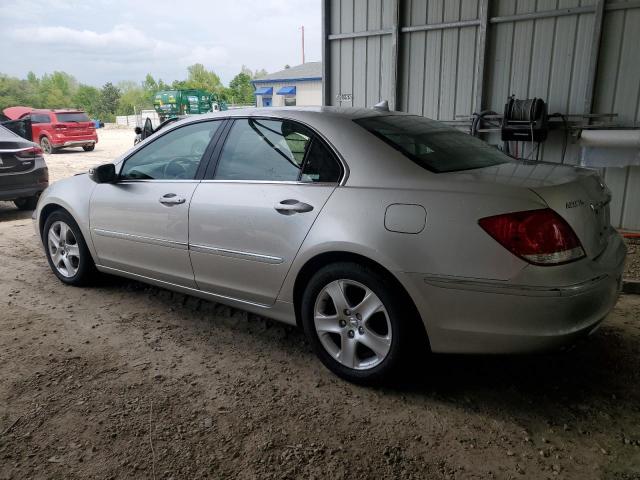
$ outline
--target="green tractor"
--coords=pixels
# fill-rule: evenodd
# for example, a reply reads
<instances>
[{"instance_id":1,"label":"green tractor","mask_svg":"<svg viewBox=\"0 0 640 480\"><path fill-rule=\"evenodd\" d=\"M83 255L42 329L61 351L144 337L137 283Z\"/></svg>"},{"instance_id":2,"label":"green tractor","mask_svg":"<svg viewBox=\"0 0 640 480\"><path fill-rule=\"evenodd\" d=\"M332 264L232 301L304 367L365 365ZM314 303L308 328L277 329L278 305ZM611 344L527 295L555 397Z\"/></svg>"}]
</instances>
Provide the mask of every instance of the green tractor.
<instances>
[{"instance_id":1,"label":"green tractor","mask_svg":"<svg viewBox=\"0 0 640 480\"><path fill-rule=\"evenodd\" d=\"M219 98L217 94L198 89L189 89L185 90L171 90L156 92L154 99L154 108L158 114L162 123L167 119L180 116L200 114L221 110L228 110L227 104Z\"/></svg>"}]
</instances>

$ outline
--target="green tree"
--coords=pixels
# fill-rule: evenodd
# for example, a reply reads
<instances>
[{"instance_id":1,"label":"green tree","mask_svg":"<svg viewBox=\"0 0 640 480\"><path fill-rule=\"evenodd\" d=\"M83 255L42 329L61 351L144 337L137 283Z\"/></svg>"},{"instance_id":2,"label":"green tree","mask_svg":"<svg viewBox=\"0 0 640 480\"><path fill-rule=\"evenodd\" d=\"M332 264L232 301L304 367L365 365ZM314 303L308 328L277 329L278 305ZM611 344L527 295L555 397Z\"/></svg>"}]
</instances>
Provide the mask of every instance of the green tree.
<instances>
[{"instance_id":1,"label":"green tree","mask_svg":"<svg viewBox=\"0 0 640 480\"><path fill-rule=\"evenodd\" d=\"M66 108L70 106L74 95L78 88L78 83L74 77L64 72L55 71L51 74L46 74L40 79L39 84L38 102L41 108Z\"/></svg>"},{"instance_id":2,"label":"green tree","mask_svg":"<svg viewBox=\"0 0 640 480\"><path fill-rule=\"evenodd\" d=\"M87 112L91 117L95 117L99 116L100 110L100 90L92 86L80 84L73 98L73 105L77 108L79 108Z\"/></svg>"},{"instance_id":3,"label":"green tree","mask_svg":"<svg viewBox=\"0 0 640 480\"><path fill-rule=\"evenodd\" d=\"M233 103L242 104L252 104L255 102L253 93L254 89L251 83L251 77L246 73L242 71L234 77L229 84L228 94L230 98L228 100Z\"/></svg>"},{"instance_id":4,"label":"green tree","mask_svg":"<svg viewBox=\"0 0 640 480\"><path fill-rule=\"evenodd\" d=\"M107 82L102 88L100 92L99 109L99 113L105 121L114 121L118 106L121 94L120 90L110 82Z\"/></svg>"},{"instance_id":5,"label":"green tree","mask_svg":"<svg viewBox=\"0 0 640 480\"><path fill-rule=\"evenodd\" d=\"M152 101L145 87L147 83L147 79L140 85L131 81L120 82L117 87L122 92L118 103L118 107L116 113L119 115L131 115L143 108L152 108Z\"/></svg>"},{"instance_id":6,"label":"green tree","mask_svg":"<svg viewBox=\"0 0 640 480\"><path fill-rule=\"evenodd\" d=\"M202 89L206 91L219 94L222 92L223 86L219 77L215 72L207 70L203 64L197 63L187 68L188 74L186 81L178 82L174 82L175 85L179 85L183 88Z\"/></svg>"}]
</instances>

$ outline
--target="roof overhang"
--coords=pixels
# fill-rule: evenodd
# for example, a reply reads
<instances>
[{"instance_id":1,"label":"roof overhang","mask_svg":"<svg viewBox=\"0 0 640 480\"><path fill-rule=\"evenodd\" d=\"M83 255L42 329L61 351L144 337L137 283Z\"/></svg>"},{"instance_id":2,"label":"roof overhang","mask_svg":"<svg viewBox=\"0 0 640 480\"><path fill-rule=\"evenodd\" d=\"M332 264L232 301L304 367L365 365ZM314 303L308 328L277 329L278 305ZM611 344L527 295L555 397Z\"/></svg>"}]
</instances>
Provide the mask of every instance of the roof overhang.
<instances>
[{"instance_id":1,"label":"roof overhang","mask_svg":"<svg viewBox=\"0 0 640 480\"><path fill-rule=\"evenodd\" d=\"M272 95L273 93L273 87L260 87L259 89L258 87L254 93L254 95Z\"/></svg>"},{"instance_id":2,"label":"roof overhang","mask_svg":"<svg viewBox=\"0 0 640 480\"><path fill-rule=\"evenodd\" d=\"M295 95L296 93L296 86L284 86L279 89L276 93L279 95Z\"/></svg>"}]
</instances>

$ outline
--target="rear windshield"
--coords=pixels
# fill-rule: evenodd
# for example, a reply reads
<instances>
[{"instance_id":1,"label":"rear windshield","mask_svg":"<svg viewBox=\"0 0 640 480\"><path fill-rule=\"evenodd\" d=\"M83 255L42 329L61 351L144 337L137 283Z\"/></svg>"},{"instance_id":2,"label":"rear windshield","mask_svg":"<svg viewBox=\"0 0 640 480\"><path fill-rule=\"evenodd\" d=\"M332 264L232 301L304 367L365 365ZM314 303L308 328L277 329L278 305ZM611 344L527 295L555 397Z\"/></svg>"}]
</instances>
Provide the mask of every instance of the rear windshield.
<instances>
[{"instance_id":1,"label":"rear windshield","mask_svg":"<svg viewBox=\"0 0 640 480\"><path fill-rule=\"evenodd\" d=\"M495 148L472 136L433 120L418 116L402 115L389 115L356 119L355 122L424 168L437 173L449 172L486 167L508 162L509 158Z\"/></svg>"},{"instance_id":2,"label":"rear windshield","mask_svg":"<svg viewBox=\"0 0 640 480\"><path fill-rule=\"evenodd\" d=\"M90 121L89 117L83 112L73 112L69 113L56 113L57 118L59 122L85 122Z\"/></svg>"}]
</instances>

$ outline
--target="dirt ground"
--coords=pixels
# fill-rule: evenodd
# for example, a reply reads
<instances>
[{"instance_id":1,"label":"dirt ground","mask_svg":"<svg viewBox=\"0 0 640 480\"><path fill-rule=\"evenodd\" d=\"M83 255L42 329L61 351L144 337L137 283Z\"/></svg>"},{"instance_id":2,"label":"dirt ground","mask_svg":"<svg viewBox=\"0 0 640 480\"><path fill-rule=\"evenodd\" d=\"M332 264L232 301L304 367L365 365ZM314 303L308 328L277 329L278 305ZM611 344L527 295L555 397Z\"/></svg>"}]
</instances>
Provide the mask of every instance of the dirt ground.
<instances>
[{"instance_id":1,"label":"dirt ground","mask_svg":"<svg viewBox=\"0 0 640 480\"><path fill-rule=\"evenodd\" d=\"M239 311L127 280L107 279L97 287L81 289L62 285L50 271L34 235L29 214L17 213L9 203L0 203L0 422L0 479L139 478L170 479L215 478L355 478L478 479L495 478L640 479L640 296L623 296L598 333L572 347L552 354L516 357L435 356L427 359L394 385L384 388L361 388L337 379L316 360L300 331ZM133 134L125 130L103 130L96 151L47 156L53 180L110 158L130 146Z\"/></svg>"}]
</instances>

